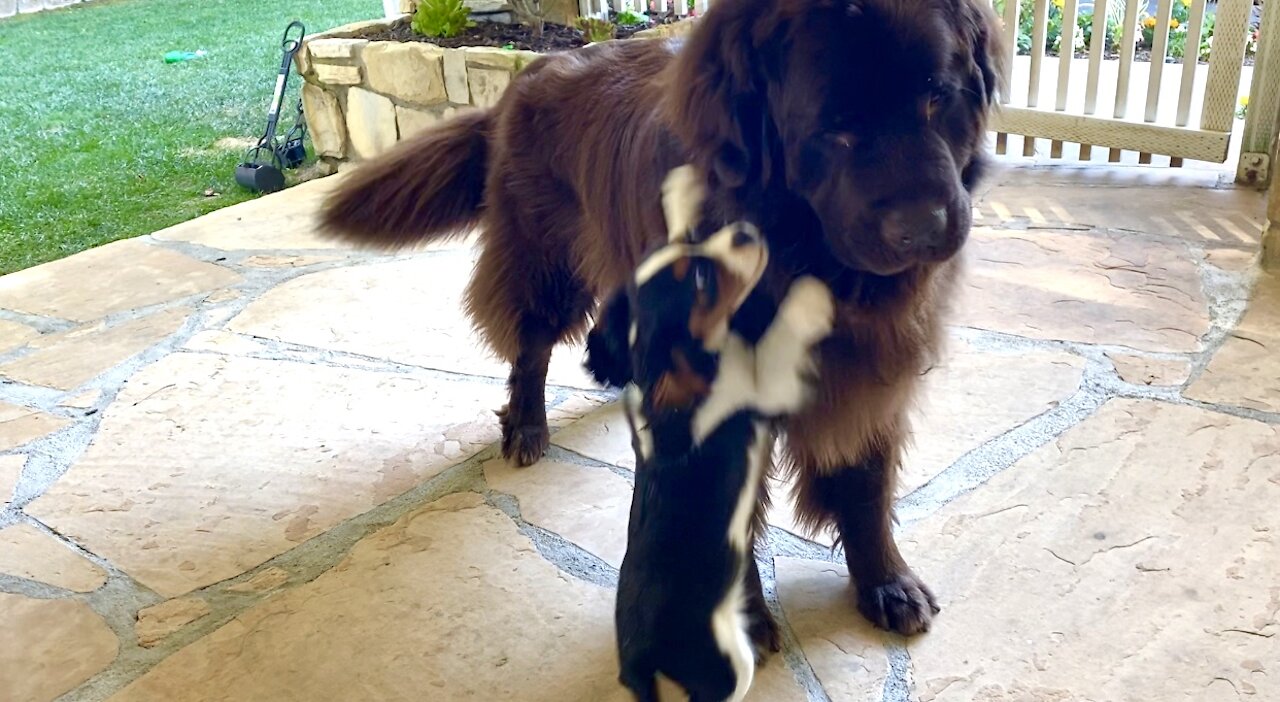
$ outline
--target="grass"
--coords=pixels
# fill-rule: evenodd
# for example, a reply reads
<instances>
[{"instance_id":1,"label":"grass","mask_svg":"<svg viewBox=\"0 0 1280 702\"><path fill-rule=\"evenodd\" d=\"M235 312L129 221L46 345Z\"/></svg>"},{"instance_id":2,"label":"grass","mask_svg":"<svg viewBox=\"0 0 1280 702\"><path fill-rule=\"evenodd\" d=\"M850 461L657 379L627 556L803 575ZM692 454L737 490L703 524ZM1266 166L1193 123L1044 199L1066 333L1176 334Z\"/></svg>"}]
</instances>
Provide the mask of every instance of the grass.
<instances>
[{"instance_id":1,"label":"grass","mask_svg":"<svg viewBox=\"0 0 1280 702\"><path fill-rule=\"evenodd\" d=\"M302 19L310 33L382 14L379 0L99 0L65 9L0 20L0 230L0 275L123 238L141 235L253 197L234 183L233 172L247 144L260 136L280 59L280 37L289 20ZM167 50L208 50L205 59L166 66L161 59ZM281 129L290 125L300 83L294 75Z\"/></svg>"}]
</instances>

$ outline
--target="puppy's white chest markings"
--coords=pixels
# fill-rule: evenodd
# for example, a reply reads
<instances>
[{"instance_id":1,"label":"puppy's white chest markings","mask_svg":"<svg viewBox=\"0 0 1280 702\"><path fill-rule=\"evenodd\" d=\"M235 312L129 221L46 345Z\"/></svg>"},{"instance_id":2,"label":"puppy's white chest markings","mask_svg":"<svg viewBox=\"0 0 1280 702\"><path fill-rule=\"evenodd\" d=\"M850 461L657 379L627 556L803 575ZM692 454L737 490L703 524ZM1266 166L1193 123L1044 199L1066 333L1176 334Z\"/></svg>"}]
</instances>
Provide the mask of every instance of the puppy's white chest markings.
<instances>
[{"instance_id":1,"label":"puppy's white chest markings","mask_svg":"<svg viewBox=\"0 0 1280 702\"><path fill-rule=\"evenodd\" d=\"M694 420L694 440L700 444L722 423L734 414L744 410L755 410L766 416L776 416L798 411L809 395L805 377L812 368L812 346L831 332L834 320L834 303L829 289L817 279L806 277L795 281L780 306L774 320L754 349L733 332L729 334L721 350L718 372L707 399L697 411Z\"/></svg>"}]
</instances>

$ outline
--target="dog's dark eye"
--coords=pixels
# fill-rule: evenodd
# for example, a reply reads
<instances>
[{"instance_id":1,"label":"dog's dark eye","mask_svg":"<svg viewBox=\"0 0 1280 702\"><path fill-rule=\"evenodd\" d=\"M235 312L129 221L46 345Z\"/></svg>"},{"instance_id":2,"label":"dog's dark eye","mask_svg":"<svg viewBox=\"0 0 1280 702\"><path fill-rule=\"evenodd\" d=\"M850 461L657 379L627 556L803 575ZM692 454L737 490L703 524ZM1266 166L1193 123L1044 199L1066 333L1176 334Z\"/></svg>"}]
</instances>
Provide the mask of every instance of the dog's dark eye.
<instances>
[{"instance_id":1,"label":"dog's dark eye","mask_svg":"<svg viewBox=\"0 0 1280 702\"><path fill-rule=\"evenodd\" d=\"M943 84L936 80L931 78L928 82L927 105L926 107L927 115L931 117L938 112L946 108L952 99L955 93L955 88L949 85Z\"/></svg>"}]
</instances>

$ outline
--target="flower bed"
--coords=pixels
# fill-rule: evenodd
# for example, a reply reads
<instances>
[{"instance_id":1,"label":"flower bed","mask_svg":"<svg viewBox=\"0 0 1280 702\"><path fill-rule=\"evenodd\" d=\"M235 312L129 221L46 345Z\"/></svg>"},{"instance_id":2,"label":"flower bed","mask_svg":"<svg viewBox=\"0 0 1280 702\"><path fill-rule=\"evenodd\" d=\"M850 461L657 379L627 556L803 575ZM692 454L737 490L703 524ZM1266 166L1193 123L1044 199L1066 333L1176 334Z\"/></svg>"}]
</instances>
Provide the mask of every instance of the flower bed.
<instances>
[{"instance_id":1,"label":"flower bed","mask_svg":"<svg viewBox=\"0 0 1280 702\"><path fill-rule=\"evenodd\" d=\"M296 65L305 82L302 93L305 113L317 156L330 165L370 158L438 121L452 115L458 108L494 106L513 77L541 54L536 52L488 46L445 47L422 41L395 41L378 39L397 36L407 17L350 24L307 38L296 56ZM686 32L690 23L684 21L634 33L633 39L674 36Z\"/></svg>"},{"instance_id":2,"label":"flower bed","mask_svg":"<svg viewBox=\"0 0 1280 702\"><path fill-rule=\"evenodd\" d=\"M1216 20L1216 7L1206 11L1198 47L1186 47L1190 16L1191 0L1175 0L1172 4L1166 62L1181 63L1187 55L1195 56L1199 62L1206 63L1211 50ZM1044 51L1051 56L1058 56L1062 53L1064 0L1051 0L1048 8ZM1104 25L1106 30L1104 52L1105 58L1113 59L1119 56L1122 31L1121 26L1124 3L1112 0L1104 5L1109 10ZM1138 18L1138 30L1135 34L1135 61L1150 61L1157 21L1144 4ZM1094 7L1078 12L1071 44L1072 54L1077 58L1086 58L1093 39ZM1035 15L1035 0L1018 0L1020 6L1018 19L1017 50L1020 55L1030 55L1033 43L1033 22ZM1244 63L1251 66L1256 52L1260 14L1256 9L1250 20ZM997 12L1002 18L1008 0L995 0L994 5Z\"/></svg>"}]
</instances>

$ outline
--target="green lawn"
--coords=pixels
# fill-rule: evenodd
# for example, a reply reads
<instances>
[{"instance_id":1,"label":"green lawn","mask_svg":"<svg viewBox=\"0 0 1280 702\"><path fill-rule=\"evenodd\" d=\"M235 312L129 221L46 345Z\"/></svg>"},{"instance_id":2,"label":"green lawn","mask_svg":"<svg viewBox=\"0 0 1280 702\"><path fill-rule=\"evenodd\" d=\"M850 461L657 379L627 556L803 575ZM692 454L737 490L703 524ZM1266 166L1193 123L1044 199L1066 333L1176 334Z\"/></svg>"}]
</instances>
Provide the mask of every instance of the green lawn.
<instances>
[{"instance_id":1,"label":"green lawn","mask_svg":"<svg viewBox=\"0 0 1280 702\"><path fill-rule=\"evenodd\" d=\"M0 275L119 239L144 234L253 197L233 183L234 166L243 159L243 140L260 134L279 65L279 38L289 20L301 19L312 33L349 22L381 16L379 0L97 0L65 9L0 20ZM161 60L165 51L206 49L210 55L192 63L167 65ZM291 122L299 81L294 75L293 97L286 102L285 128ZM206 198L207 188L219 194Z\"/></svg>"}]
</instances>

